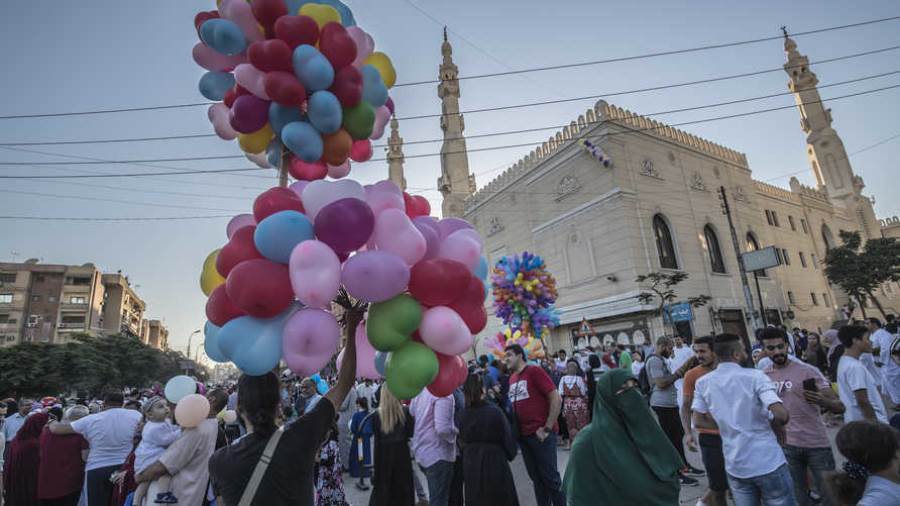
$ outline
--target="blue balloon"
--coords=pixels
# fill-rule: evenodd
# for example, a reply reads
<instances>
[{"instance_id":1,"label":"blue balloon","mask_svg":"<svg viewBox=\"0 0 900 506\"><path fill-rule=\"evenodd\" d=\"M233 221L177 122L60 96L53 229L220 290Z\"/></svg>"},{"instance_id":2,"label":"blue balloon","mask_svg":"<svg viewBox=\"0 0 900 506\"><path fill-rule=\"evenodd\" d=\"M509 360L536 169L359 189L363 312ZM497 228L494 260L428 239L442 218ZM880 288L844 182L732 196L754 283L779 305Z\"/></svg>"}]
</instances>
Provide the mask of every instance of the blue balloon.
<instances>
[{"instance_id":1,"label":"blue balloon","mask_svg":"<svg viewBox=\"0 0 900 506\"><path fill-rule=\"evenodd\" d=\"M207 321L204 326L204 334L205 338L204 345L204 349L207 356L212 360L220 363L229 361L229 358L220 350L218 342L218 334L221 328Z\"/></svg>"},{"instance_id":2,"label":"blue balloon","mask_svg":"<svg viewBox=\"0 0 900 506\"><path fill-rule=\"evenodd\" d=\"M276 138L271 141L268 146L266 151L266 155L268 163L272 166L277 168L281 166L282 158L282 148L283 146L280 141Z\"/></svg>"},{"instance_id":3,"label":"blue balloon","mask_svg":"<svg viewBox=\"0 0 900 506\"><path fill-rule=\"evenodd\" d=\"M251 376L259 376L267 373L277 366L282 356L282 332L287 319L297 309L293 306L276 317L269 319L260 319L248 316L244 316L233 319L224 325L218 333L219 345L221 351L230 358L239 369L244 373Z\"/></svg>"},{"instance_id":4,"label":"blue balloon","mask_svg":"<svg viewBox=\"0 0 900 506\"><path fill-rule=\"evenodd\" d=\"M487 277L488 273L488 265L486 257L480 256L479 263L475 271L475 275L480 279L484 281Z\"/></svg>"},{"instance_id":5,"label":"blue balloon","mask_svg":"<svg viewBox=\"0 0 900 506\"><path fill-rule=\"evenodd\" d=\"M298 211L286 210L272 214L261 221L257 226L254 233L254 243L258 251L269 260L283 264L288 264L293 249L300 243L304 241L314 239L314 226L307 217Z\"/></svg>"},{"instance_id":6,"label":"blue balloon","mask_svg":"<svg viewBox=\"0 0 900 506\"><path fill-rule=\"evenodd\" d=\"M363 93L362 98L374 108L377 108L385 105L388 99L388 91L382 79L380 72L373 65L363 65L360 70L363 77Z\"/></svg>"},{"instance_id":7,"label":"blue balloon","mask_svg":"<svg viewBox=\"0 0 900 506\"><path fill-rule=\"evenodd\" d=\"M167 400L172 403L176 403L184 397L188 395L196 393L197 389L197 384L193 379L185 375L178 375L169 379L164 388L164 394Z\"/></svg>"},{"instance_id":8,"label":"blue balloon","mask_svg":"<svg viewBox=\"0 0 900 506\"><path fill-rule=\"evenodd\" d=\"M319 50L312 46L308 45L301 45L294 49L292 60L295 74L304 86L310 92L328 89L332 84L335 76L333 67L327 59Z\"/></svg>"},{"instance_id":9,"label":"blue balloon","mask_svg":"<svg viewBox=\"0 0 900 506\"><path fill-rule=\"evenodd\" d=\"M288 124L283 128L281 136L282 142L286 146L298 157L305 162L312 163L318 161L323 156L324 145L320 134L313 126L306 122L302 121L296 121Z\"/></svg>"},{"instance_id":10,"label":"blue balloon","mask_svg":"<svg viewBox=\"0 0 900 506\"><path fill-rule=\"evenodd\" d=\"M388 358L389 352L376 351L374 358L374 363L376 371L382 376L385 377L385 366L387 358Z\"/></svg>"},{"instance_id":11,"label":"blue balloon","mask_svg":"<svg viewBox=\"0 0 900 506\"><path fill-rule=\"evenodd\" d=\"M486 281L484 282L485 288L486 299L490 297L492 293L492 287L490 282Z\"/></svg>"},{"instance_id":12,"label":"blue balloon","mask_svg":"<svg viewBox=\"0 0 900 506\"><path fill-rule=\"evenodd\" d=\"M355 18L350 8L345 4L339 0L318 0L318 3L329 5L336 9L342 17L342 25L346 27L356 26ZM311 2L303 2L307 4Z\"/></svg>"},{"instance_id":13,"label":"blue balloon","mask_svg":"<svg viewBox=\"0 0 900 506\"><path fill-rule=\"evenodd\" d=\"M331 134L337 132L341 127L343 119L342 114L342 107L339 101L335 95L328 91L323 90L313 93L308 100L308 115L310 123L323 135Z\"/></svg>"},{"instance_id":14,"label":"blue balloon","mask_svg":"<svg viewBox=\"0 0 900 506\"><path fill-rule=\"evenodd\" d=\"M235 85L235 79L232 73L226 72L207 72L201 78L199 82L199 89L201 94L206 98L213 101L221 101L224 97L226 92Z\"/></svg>"},{"instance_id":15,"label":"blue balloon","mask_svg":"<svg viewBox=\"0 0 900 506\"><path fill-rule=\"evenodd\" d=\"M199 31L201 40L209 47L222 54L230 56L242 53L247 47L247 41L237 24L229 20L222 18L214 18L206 21L202 24Z\"/></svg>"},{"instance_id":16,"label":"blue balloon","mask_svg":"<svg viewBox=\"0 0 900 506\"><path fill-rule=\"evenodd\" d=\"M296 121L302 121L303 115L299 108L282 105L273 101L270 105L269 110L269 122L272 129L276 136L280 137L283 127L289 123Z\"/></svg>"},{"instance_id":17,"label":"blue balloon","mask_svg":"<svg viewBox=\"0 0 900 506\"><path fill-rule=\"evenodd\" d=\"M329 387L327 383L321 376L318 372L309 378L316 384L317 390L320 395L324 395L328 391Z\"/></svg>"}]
</instances>

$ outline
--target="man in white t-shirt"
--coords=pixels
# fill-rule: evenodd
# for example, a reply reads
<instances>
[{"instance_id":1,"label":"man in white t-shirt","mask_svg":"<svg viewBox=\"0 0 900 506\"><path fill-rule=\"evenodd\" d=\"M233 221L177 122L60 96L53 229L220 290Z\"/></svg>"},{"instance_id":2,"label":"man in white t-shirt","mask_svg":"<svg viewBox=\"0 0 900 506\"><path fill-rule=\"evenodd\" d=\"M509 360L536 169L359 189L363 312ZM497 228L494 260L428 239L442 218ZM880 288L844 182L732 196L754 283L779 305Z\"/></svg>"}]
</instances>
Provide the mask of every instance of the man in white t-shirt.
<instances>
[{"instance_id":1,"label":"man in white t-shirt","mask_svg":"<svg viewBox=\"0 0 900 506\"><path fill-rule=\"evenodd\" d=\"M72 434L80 434L88 441L90 448L85 468L86 478L87 506L108 506L114 485L110 482L110 476L121 467L132 449L137 426L143 417L139 411L123 409L123 395L121 391L111 391L104 396L104 410L72 422L52 422L49 427L50 432L57 435Z\"/></svg>"},{"instance_id":2,"label":"man in white t-shirt","mask_svg":"<svg viewBox=\"0 0 900 506\"><path fill-rule=\"evenodd\" d=\"M681 368L684 364L694 356L692 348L686 344L681 336L676 335L673 339L674 345L671 358L668 360L671 371L676 371ZM676 391L676 401L678 406L681 406L683 401L683 386L684 382L683 378L679 378L674 384Z\"/></svg>"},{"instance_id":3,"label":"man in white t-shirt","mask_svg":"<svg viewBox=\"0 0 900 506\"><path fill-rule=\"evenodd\" d=\"M846 349L840 359L837 371L838 394L846 409L844 416L845 423L860 420L878 421L884 423L888 423L887 413L877 386L877 382L870 372L860 360L861 355L872 352L872 346L867 328L860 325L847 325L839 329L838 337Z\"/></svg>"}]
</instances>

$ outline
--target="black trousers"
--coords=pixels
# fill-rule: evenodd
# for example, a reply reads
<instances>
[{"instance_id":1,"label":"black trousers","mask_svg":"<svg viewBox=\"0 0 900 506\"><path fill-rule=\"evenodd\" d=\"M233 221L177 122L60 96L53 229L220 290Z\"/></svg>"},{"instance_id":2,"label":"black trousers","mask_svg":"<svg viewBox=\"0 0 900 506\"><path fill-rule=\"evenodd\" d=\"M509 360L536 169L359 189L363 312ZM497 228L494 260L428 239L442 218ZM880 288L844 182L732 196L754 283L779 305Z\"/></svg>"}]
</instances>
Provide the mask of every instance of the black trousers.
<instances>
[{"instance_id":1,"label":"black trousers","mask_svg":"<svg viewBox=\"0 0 900 506\"><path fill-rule=\"evenodd\" d=\"M684 433L677 407L666 407L652 406L653 411L656 413L660 426L680 456L685 466L687 462L685 455L683 444Z\"/></svg>"},{"instance_id":2,"label":"black trousers","mask_svg":"<svg viewBox=\"0 0 900 506\"><path fill-rule=\"evenodd\" d=\"M108 506L113 492L114 486L109 477L115 472L121 468L122 464L98 468L87 471L86 475L87 487L87 502L88 506Z\"/></svg>"},{"instance_id":3,"label":"black trousers","mask_svg":"<svg viewBox=\"0 0 900 506\"><path fill-rule=\"evenodd\" d=\"M66 496L58 498L50 499L43 499L39 500L40 506L77 506L81 493L81 489Z\"/></svg>"}]
</instances>

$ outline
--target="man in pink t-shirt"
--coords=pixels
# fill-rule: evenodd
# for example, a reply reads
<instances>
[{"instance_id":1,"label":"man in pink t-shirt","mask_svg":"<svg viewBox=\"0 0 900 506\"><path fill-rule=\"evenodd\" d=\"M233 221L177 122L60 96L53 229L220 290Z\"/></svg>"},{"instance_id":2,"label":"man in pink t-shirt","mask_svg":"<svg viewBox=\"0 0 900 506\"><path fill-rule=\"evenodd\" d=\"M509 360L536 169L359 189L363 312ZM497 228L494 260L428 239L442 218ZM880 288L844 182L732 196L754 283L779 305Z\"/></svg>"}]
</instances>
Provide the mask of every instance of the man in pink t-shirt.
<instances>
[{"instance_id":1,"label":"man in pink t-shirt","mask_svg":"<svg viewBox=\"0 0 900 506\"><path fill-rule=\"evenodd\" d=\"M556 421L561 407L561 397L549 376L541 367L527 365L524 349L520 345L514 344L506 347L504 360L507 368L511 373L508 397L518 424L518 439L526 469L532 481L538 506L566 506L565 495L561 488L561 480L557 467Z\"/></svg>"},{"instance_id":2,"label":"man in pink t-shirt","mask_svg":"<svg viewBox=\"0 0 900 506\"><path fill-rule=\"evenodd\" d=\"M792 476L796 501L801 506L811 504L807 484L807 471L811 472L815 487L822 498L822 504L830 505L829 497L825 492L823 482L825 473L835 470L834 459L824 423L820 415L820 407L835 413L842 413L845 408L819 370L807 364L787 358L787 337L781 329L767 328L761 334L761 343L774 365L764 371L773 382L776 390L790 416L786 429L784 451Z\"/></svg>"}]
</instances>

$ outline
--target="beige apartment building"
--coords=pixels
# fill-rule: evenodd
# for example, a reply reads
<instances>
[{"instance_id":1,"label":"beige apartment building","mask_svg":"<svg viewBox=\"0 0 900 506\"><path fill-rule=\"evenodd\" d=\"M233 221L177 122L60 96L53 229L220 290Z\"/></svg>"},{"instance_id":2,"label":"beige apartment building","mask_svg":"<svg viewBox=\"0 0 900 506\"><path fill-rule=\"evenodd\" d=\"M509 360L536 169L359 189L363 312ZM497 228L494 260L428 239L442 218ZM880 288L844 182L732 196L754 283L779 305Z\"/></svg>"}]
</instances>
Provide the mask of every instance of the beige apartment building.
<instances>
[{"instance_id":1,"label":"beige apartment building","mask_svg":"<svg viewBox=\"0 0 900 506\"><path fill-rule=\"evenodd\" d=\"M144 342L162 348L166 346L168 332L159 320L152 320L144 327L146 304L131 287L127 277L121 274L103 274L92 264L73 266L40 263L36 258L22 263L0 263L0 346L8 346L24 342L65 343L75 333L104 334L123 334L139 337Z\"/></svg>"},{"instance_id":2,"label":"beige apartment building","mask_svg":"<svg viewBox=\"0 0 900 506\"><path fill-rule=\"evenodd\" d=\"M900 235L900 223L894 218L878 222L861 178L856 175L816 87L818 80L793 40L785 36L789 89L795 94L803 130L807 135L807 153L817 186L807 187L792 178L787 189L754 180L745 154L601 101L476 193L467 163L455 163L456 158L443 155L440 188L445 197L444 216L461 216L473 223L485 239L485 252L491 265L502 256L529 251L542 255L558 282L561 323L547 343L550 349L575 348L608 342L641 345L666 332L661 318L635 297L643 290L634 278L651 271L687 272L690 279L678 286L679 302L702 293L713 297L707 306L688 312L690 318L676 323L677 331L688 336L728 331L749 337L765 321L816 330L845 318L846 296L825 279L823 262L827 249L836 245L841 230L858 230L864 238ZM439 93L446 116L441 119L447 146L462 146L463 122L458 108L459 84L449 45L445 39ZM775 246L781 265L758 273L759 290L751 273L748 280L753 305L748 304L737 255L769 246ZM900 286L889 282L878 296L887 311L900 311ZM585 140L601 150L611 162L607 167L585 146ZM719 192L727 196L735 231L733 238ZM501 323L493 316L482 337L498 331ZM460 194L466 194L463 212L457 214Z\"/></svg>"}]
</instances>

